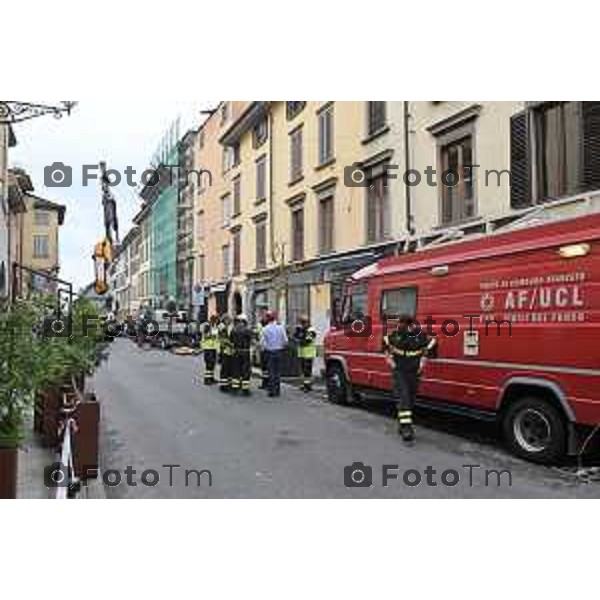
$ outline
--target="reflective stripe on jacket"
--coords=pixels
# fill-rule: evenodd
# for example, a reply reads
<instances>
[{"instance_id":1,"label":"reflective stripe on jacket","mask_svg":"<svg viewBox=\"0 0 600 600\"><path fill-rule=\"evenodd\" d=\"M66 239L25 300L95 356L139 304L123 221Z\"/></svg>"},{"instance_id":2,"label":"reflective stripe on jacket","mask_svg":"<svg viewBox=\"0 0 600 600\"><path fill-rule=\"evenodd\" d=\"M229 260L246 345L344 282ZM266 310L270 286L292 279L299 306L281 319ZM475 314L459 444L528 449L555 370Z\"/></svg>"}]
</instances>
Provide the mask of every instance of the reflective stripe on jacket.
<instances>
[{"instance_id":1,"label":"reflective stripe on jacket","mask_svg":"<svg viewBox=\"0 0 600 600\"><path fill-rule=\"evenodd\" d=\"M317 345L317 331L311 327L297 333L298 349L298 357L302 359L316 359L318 354Z\"/></svg>"},{"instance_id":2,"label":"reflective stripe on jacket","mask_svg":"<svg viewBox=\"0 0 600 600\"><path fill-rule=\"evenodd\" d=\"M209 326L211 325L207 324L203 327L202 336L202 341L201 346L203 350L219 350L220 345L219 340L219 331L217 327Z\"/></svg>"}]
</instances>

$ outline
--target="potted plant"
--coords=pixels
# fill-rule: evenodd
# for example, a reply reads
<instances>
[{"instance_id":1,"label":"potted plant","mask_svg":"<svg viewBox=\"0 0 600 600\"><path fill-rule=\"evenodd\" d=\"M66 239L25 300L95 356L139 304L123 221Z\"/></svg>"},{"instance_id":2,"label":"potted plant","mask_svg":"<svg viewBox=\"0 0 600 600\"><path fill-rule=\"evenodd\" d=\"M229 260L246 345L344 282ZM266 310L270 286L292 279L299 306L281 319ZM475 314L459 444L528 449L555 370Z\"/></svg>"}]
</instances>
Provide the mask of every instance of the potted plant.
<instances>
[{"instance_id":1,"label":"potted plant","mask_svg":"<svg viewBox=\"0 0 600 600\"><path fill-rule=\"evenodd\" d=\"M36 384L35 371L35 336L33 331L36 320L36 311L30 303L21 302L0 311L0 499L16 498L16 484L18 447L22 437L23 420L32 403Z\"/></svg>"}]
</instances>

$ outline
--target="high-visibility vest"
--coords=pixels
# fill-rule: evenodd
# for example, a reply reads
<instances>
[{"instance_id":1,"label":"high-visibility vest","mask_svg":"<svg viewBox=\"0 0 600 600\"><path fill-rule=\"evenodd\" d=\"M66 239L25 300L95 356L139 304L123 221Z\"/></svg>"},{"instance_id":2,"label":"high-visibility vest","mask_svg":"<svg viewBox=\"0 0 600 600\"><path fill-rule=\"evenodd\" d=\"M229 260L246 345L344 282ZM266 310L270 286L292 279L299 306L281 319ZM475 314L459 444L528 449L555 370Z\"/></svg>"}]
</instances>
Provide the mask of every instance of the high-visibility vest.
<instances>
[{"instance_id":1,"label":"high-visibility vest","mask_svg":"<svg viewBox=\"0 0 600 600\"><path fill-rule=\"evenodd\" d=\"M317 349L317 334L316 330L312 326L305 332L305 337L303 342L299 344L298 349L298 357L302 359L316 359L318 354Z\"/></svg>"},{"instance_id":2,"label":"high-visibility vest","mask_svg":"<svg viewBox=\"0 0 600 600\"><path fill-rule=\"evenodd\" d=\"M219 340L220 344L220 349L223 354L230 356L234 355L234 350L233 345L231 341L231 337L232 325L226 326L222 324L219 328L218 333Z\"/></svg>"},{"instance_id":3,"label":"high-visibility vest","mask_svg":"<svg viewBox=\"0 0 600 600\"><path fill-rule=\"evenodd\" d=\"M201 345L203 350L219 350L219 332L218 328L211 325L207 323L204 326L202 332L202 343Z\"/></svg>"}]
</instances>

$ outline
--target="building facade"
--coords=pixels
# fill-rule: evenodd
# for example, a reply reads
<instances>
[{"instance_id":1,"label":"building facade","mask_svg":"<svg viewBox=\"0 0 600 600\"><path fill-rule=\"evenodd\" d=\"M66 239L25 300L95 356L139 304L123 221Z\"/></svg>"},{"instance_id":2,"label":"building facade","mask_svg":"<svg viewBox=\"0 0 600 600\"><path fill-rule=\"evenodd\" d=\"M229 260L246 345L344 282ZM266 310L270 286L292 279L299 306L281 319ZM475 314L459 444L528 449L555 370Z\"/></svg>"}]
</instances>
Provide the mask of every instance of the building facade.
<instances>
[{"instance_id":1,"label":"building facade","mask_svg":"<svg viewBox=\"0 0 600 600\"><path fill-rule=\"evenodd\" d=\"M138 284L139 276L139 254L140 232L139 227L132 227L115 251L114 259L109 272L109 282L111 293L113 311L122 322L130 316L134 316L139 308Z\"/></svg>"},{"instance_id":2,"label":"building facade","mask_svg":"<svg viewBox=\"0 0 600 600\"><path fill-rule=\"evenodd\" d=\"M8 230L10 263L17 264L17 270L11 270L12 288L16 295L26 296L33 291L48 293L56 293L57 285L54 279L60 275L60 252L59 237L60 227L65 223L66 207L36 195L29 175L22 169L11 169L8 173ZM26 269L37 271L32 273Z\"/></svg>"},{"instance_id":3,"label":"building facade","mask_svg":"<svg viewBox=\"0 0 600 600\"><path fill-rule=\"evenodd\" d=\"M150 208L146 202L134 218L134 225L138 227L139 233L137 251L138 251L134 266L136 270L134 274L135 280L134 310L138 310L150 305L152 300L151 291L151 276L152 272L150 259L151 255L152 240L151 231Z\"/></svg>"},{"instance_id":4,"label":"building facade","mask_svg":"<svg viewBox=\"0 0 600 600\"><path fill-rule=\"evenodd\" d=\"M236 219L233 192L234 180L240 175L242 166L239 149L222 145L220 140L226 132L241 116L249 103L226 101L221 103L199 128L197 137L195 159L196 170L204 173L197 188L194 204L194 222L195 289L202 290L202 314L221 314L232 311L234 302L239 310L240 297L238 289L232 290L232 283L234 255L232 228Z\"/></svg>"}]
</instances>

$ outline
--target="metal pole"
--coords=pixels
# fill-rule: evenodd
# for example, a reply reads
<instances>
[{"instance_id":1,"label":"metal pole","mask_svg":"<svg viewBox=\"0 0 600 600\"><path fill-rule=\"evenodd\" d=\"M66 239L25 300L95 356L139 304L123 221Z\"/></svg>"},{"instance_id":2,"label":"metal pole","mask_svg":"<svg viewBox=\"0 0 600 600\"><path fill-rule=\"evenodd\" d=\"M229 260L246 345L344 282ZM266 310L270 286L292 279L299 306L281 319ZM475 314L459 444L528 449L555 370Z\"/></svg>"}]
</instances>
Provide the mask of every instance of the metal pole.
<instances>
[{"instance_id":1,"label":"metal pole","mask_svg":"<svg viewBox=\"0 0 600 600\"><path fill-rule=\"evenodd\" d=\"M409 171L411 167L410 126L410 110L409 101L403 101L404 115L404 134L405 156L405 173ZM405 192L406 204L405 208L406 214L406 229L408 236L412 237L415 233L413 221L412 198L412 189L408 182L408 177L406 177L405 188Z\"/></svg>"}]
</instances>

